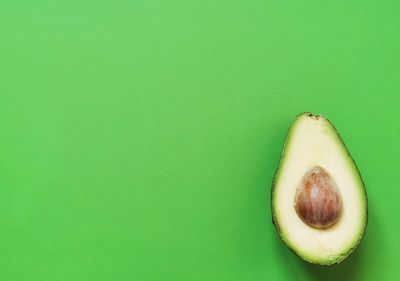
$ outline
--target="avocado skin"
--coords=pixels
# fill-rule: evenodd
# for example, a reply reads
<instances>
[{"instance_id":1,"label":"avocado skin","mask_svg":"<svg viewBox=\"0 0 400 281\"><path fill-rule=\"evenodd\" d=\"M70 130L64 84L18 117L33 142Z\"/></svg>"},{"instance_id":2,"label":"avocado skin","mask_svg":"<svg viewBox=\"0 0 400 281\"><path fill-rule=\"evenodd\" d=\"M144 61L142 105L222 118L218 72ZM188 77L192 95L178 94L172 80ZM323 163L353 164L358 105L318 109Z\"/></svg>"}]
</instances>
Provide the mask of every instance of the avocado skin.
<instances>
[{"instance_id":1,"label":"avocado skin","mask_svg":"<svg viewBox=\"0 0 400 281\"><path fill-rule=\"evenodd\" d=\"M350 154L341 136L338 132L335 126L325 116L321 115L315 115L310 112L304 112L299 114L298 114L292 122L287 131L280 158L278 165L273 178L271 190L271 205L272 223L275 227L278 233L281 240L288 249L292 252L299 258L304 261L313 264L328 267L339 264L346 259L349 258L360 245L366 231L368 223L368 200L364 182L362 178L356 163ZM275 203L273 199L273 193L274 195L276 181L279 175L281 165L284 160L283 157L285 154L285 150L286 146L289 141L291 136L290 134L292 126L295 124L297 119L305 115L312 117L321 117L326 119L330 124L335 131L338 136L340 140L340 144L344 147L347 154L351 160L361 180L363 189L364 199L366 203L366 209L365 218L366 222L362 234L357 241L354 246L350 248L347 252L342 254L335 259L331 261L327 262L321 262L313 260L309 260L304 257L295 250L287 245L281 232L275 215L274 208Z\"/></svg>"}]
</instances>

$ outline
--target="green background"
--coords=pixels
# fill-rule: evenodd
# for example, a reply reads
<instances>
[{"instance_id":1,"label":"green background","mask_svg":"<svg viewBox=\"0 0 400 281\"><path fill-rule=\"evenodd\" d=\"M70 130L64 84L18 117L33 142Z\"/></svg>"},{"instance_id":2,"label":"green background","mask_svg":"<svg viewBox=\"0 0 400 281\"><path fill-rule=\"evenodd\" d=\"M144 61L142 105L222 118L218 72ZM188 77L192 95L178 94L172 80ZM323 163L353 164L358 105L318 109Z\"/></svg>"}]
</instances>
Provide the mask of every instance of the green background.
<instances>
[{"instance_id":1,"label":"green background","mask_svg":"<svg viewBox=\"0 0 400 281\"><path fill-rule=\"evenodd\" d=\"M398 1L285 1L279 0L221 1L217 0L195 1L31 1L1 0L0 5L0 279L5 281L108 280L158 281L255 280L396 280L400 274L399 168L400 164L400 22ZM304 111L324 114L335 124L358 165L365 182L369 198L369 224L362 246L343 264L328 269L304 264L281 243L271 222L270 187L287 129L294 116Z\"/></svg>"}]
</instances>

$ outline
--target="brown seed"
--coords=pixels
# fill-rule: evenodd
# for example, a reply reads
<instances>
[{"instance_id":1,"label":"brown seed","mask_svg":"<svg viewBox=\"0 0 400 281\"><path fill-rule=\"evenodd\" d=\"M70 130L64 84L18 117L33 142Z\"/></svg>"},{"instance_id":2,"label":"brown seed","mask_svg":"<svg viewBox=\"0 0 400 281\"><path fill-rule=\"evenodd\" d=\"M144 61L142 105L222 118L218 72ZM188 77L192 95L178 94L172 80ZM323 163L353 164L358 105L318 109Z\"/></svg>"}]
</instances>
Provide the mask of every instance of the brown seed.
<instances>
[{"instance_id":1,"label":"brown seed","mask_svg":"<svg viewBox=\"0 0 400 281\"><path fill-rule=\"evenodd\" d=\"M312 227L324 229L328 228L338 222L342 213L342 202L339 190L333 179L326 170L319 166L315 166L304 174L296 191L295 200L295 210L303 222Z\"/></svg>"}]
</instances>

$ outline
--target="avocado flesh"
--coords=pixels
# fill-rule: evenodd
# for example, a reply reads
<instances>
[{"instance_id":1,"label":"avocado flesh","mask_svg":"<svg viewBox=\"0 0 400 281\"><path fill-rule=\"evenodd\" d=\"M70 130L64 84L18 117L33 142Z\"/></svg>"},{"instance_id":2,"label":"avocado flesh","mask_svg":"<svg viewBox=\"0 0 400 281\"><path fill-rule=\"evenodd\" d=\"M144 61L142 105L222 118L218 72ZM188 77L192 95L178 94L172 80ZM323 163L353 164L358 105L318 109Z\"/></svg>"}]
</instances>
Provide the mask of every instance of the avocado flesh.
<instances>
[{"instance_id":1,"label":"avocado flesh","mask_svg":"<svg viewBox=\"0 0 400 281\"><path fill-rule=\"evenodd\" d=\"M326 118L308 113L301 113L294 121L288 132L280 161L274 180L272 188L272 209L273 221L283 242L302 259L311 263L323 265L330 265L341 262L351 254L360 242L365 231L367 220L367 199L365 189L359 172L345 145L334 127ZM336 183L340 193L343 207L340 218L334 225L324 229L315 228L305 223L296 212L294 206L296 191L304 175L315 166L321 167L326 170Z\"/></svg>"}]
</instances>

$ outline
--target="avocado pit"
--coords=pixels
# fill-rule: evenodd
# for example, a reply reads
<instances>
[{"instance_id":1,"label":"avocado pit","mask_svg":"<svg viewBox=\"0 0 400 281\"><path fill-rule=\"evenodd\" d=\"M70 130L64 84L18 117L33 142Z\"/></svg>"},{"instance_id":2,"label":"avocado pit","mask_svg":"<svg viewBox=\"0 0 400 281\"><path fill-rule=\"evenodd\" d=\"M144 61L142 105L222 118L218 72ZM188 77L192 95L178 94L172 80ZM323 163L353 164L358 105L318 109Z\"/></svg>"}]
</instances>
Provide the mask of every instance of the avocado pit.
<instances>
[{"instance_id":1,"label":"avocado pit","mask_svg":"<svg viewBox=\"0 0 400 281\"><path fill-rule=\"evenodd\" d=\"M297 188L296 192L294 205L297 214L303 222L312 227L320 229L325 229L331 227L339 221L342 213L342 201L340 192L334 180L325 169L317 165L306 172L302 178Z\"/></svg>"}]
</instances>

